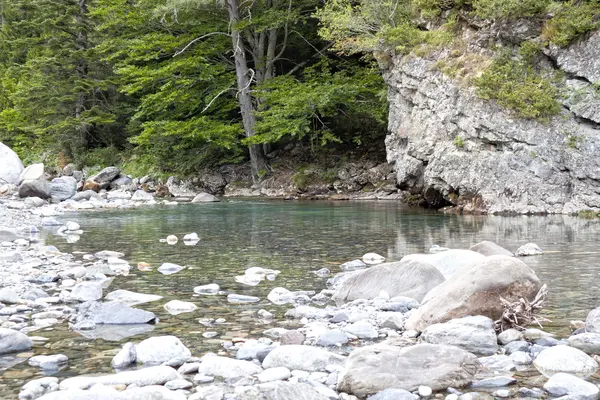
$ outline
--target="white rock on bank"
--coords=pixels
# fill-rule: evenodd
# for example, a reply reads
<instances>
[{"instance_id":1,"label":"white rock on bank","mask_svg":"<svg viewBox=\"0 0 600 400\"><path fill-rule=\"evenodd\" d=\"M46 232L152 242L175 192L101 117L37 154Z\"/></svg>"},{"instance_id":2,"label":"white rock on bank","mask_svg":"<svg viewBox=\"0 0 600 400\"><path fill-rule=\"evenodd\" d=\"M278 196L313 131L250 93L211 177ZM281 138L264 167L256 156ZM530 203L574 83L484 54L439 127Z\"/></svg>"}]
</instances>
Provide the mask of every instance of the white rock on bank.
<instances>
[{"instance_id":1,"label":"white rock on bank","mask_svg":"<svg viewBox=\"0 0 600 400\"><path fill-rule=\"evenodd\" d=\"M285 345L274 349L264 358L262 366L266 369L278 367L285 367L291 370L300 370L312 372L322 371L326 371L326 367L330 365L344 365L346 358L337 354L319 348L303 345Z\"/></svg>"},{"instance_id":2,"label":"white rock on bank","mask_svg":"<svg viewBox=\"0 0 600 400\"><path fill-rule=\"evenodd\" d=\"M177 300L171 300L163 306L171 315L177 315L183 313L191 312L195 311L198 307L194 303Z\"/></svg>"},{"instance_id":3,"label":"white rock on bank","mask_svg":"<svg viewBox=\"0 0 600 400\"><path fill-rule=\"evenodd\" d=\"M549 377L557 373L563 372L585 378L595 373L598 368L598 363L582 351L565 345L560 345L547 348L540 352L534 361L534 365L544 376Z\"/></svg>"},{"instance_id":4,"label":"white rock on bank","mask_svg":"<svg viewBox=\"0 0 600 400\"><path fill-rule=\"evenodd\" d=\"M141 363L154 365L166 363L170 365L174 365L178 363L181 365L185 363L191 356L190 350L175 336L162 336L158 337L153 337L140 342L136 347L136 360Z\"/></svg>"},{"instance_id":5,"label":"white rock on bank","mask_svg":"<svg viewBox=\"0 0 600 400\"><path fill-rule=\"evenodd\" d=\"M553 396L575 396L581 400L594 400L598 398L599 391L599 387L576 376L565 373L556 373L543 386L548 393Z\"/></svg>"},{"instance_id":6,"label":"white rock on bank","mask_svg":"<svg viewBox=\"0 0 600 400\"><path fill-rule=\"evenodd\" d=\"M249 361L238 360L227 357L223 357L214 355L203 357L202 361L198 369L198 374L209 376L216 376L226 378L234 378L255 375L260 373L264 370L259 366Z\"/></svg>"},{"instance_id":7,"label":"white rock on bank","mask_svg":"<svg viewBox=\"0 0 600 400\"><path fill-rule=\"evenodd\" d=\"M384 262L386 258L376 253L365 253L367 254L363 255L362 260L365 264L370 265L378 264Z\"/></svg>"}]
</instances>

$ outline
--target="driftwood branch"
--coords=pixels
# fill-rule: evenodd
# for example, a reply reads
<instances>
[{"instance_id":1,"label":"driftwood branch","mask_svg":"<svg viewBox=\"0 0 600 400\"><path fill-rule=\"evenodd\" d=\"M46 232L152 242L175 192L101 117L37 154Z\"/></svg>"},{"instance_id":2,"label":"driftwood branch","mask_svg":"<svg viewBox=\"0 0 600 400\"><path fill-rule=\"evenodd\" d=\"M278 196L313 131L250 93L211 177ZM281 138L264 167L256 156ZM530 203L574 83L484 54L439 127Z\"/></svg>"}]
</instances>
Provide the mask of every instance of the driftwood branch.
<instances>
[{"instance_id":1,"label":"driftwood branch","mask_svg":"<svg viewBox=\"0 0 600 400\"><path fill-rule=\"evenodd\" d=\"M547 285L543 285L540 289L535 297L531 302L527 299L522 298L515 302L511 302L501 297L500 301L504 309L502 316L495 323L495 328L497 332L501 332L505 330L513 328L523 330L533 322L542 327L541 322L549 322L551 321L539 315L539 311L543 308L543 304L547 296Z\"/></svg>"}]
</instances>

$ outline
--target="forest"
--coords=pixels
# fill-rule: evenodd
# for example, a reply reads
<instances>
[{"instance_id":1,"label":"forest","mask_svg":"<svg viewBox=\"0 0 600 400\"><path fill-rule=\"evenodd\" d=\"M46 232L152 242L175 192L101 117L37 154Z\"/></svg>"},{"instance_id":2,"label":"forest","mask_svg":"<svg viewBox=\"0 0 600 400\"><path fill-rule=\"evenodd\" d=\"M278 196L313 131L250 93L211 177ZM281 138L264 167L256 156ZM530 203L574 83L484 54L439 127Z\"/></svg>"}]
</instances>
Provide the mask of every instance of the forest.
<instances>
[{"instance_id":1,"label":"forest","mask_svg":"<svg viewBox=\"0 0 600 400\"><path fill-rule=\"evenodd\" d=\"M72 162L79 166L120 165L131 174L160 173L191 175L203 168L250 160L253 175L257 180L270 172L266 154L293 141L307 143L314 152L361 148L383 140L387 127L386 87L380 74L382 56L448 45L457 34L457 25L525 17L543 20L545 43L528 44L522 54L539 51L541 46L551 44L563 46L584 33L599 27L600 3L596 0L551 1L547 0L287 0L0 0L0 140L15 150L25 163L38 162L60 167ZM491 65L479 82L481 96L530 113L524 117L545 117L553 112L554 89L525 65L511 60ZM498 86L508 79L525 79L510 88L504 99Z\"/></svg>"}]
</instances>

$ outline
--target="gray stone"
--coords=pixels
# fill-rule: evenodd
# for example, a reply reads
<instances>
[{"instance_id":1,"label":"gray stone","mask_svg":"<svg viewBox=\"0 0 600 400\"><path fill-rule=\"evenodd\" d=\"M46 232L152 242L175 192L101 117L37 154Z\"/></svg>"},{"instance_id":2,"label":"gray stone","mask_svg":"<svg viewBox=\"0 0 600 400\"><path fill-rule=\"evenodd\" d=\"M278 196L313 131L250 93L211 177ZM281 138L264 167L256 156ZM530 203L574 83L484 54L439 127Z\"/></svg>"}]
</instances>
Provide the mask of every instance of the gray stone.
<instances>
[{"instance_id":1,"label":"gray stone","mask_svg":"<svg viewBox=\"0 0 600 400\"><path fill-rule=\"evenodd\" d=\"M470 250L477 252L486 256L498 255L513 256L513 253L493 242L489 241L482 241L470 247Z\"/></svg>"},{"instance_id":2,"label":"gray stone","mask_svg":"<svg viewBox=\"0 0 600 400\"><path fill-rule=\"evenodd\" d=\"M227 300L228 302L237 304L254 303L260 301L260 298L253 296L245 295L233 294L234 293L227 295Z\"/></svg>"},{"instance_id":3,"label":"gray stone","mask_svg":"<svg viewBox=\"0 0 600 400\"><path fill-rule=\"evenodd\" d=\"M218 202L220 201L217 197L208 193L203 192L198 194L192 199L192 203L201 203Z\"/></svg>"},{"instance_id":4,"label":"gray stone","mask_svg":"<svg viewBox=\"0 0 600 400\"><path fill-rule=\"evenodd\" d=\"M290 378L291 374L290 369L283 367L278 367L267 369L258 374L257 378L260 383L264 383L268 382L285 380Z\"/></svg>"},{"instance_id":5,"label":"gray stone","mask_svg":"<svg viewBox=\"0 0 600 400\"><path fill-rule=\"evenodd\" d=\"M67 356L63 354L58 354L54 355L41 355L32 357L28 360L28 364L35 367L39 367L45 370L56 370L63 366L67 364L68 360Z\"/></svg>"},{"instance_id":6,"label":"gray stone","mask_svg":"<svg viewBox=\"0 0 600 400\"><path fill-rule=\"evenodd\" d=\"M177 315L183 313L191 312L195 311L198 307L194 303L177 300L172 300L164 305L165 310L166 310L172 315Z\"/></svg>"},{"instance_id":7,"label":"gray stone","mask_svg":"<svg viewBox=\"0 0 600 400\"><path fill-rule=\"evenodd\" d=\"M319 335L318 339L316 343L319 346L336 346L342 344L346 344L349 340L346 334L340 330L336 329L332 330L328 330Z\"/></svg>"},{"instance_id":8,"label":"gray stone","mask_svg":"<svg viewBox=\"0 0 600 400\"><path fill-rule=\"evenodd\" d=\"M518 341L523 339L523 334L519 331L515 329L508 329L498 334L498 340L500 344L505 345L511 342Z\"/></svg>"},{"instance_id":9,"label":"gray stone","mask_svg":"<svg viewBox=\"0 0 600 400\"><path fill-rule=\"evenodd\" d=\"M564 345L559 345L542 350L534 361L534 365L544 376L549 377L557 373L562 372L575 375L584 378L596 372L598 365L596 361L580 350Z\"/></svg>"},{"instance_id":10,"label":"gray stone","mask_svg":"<svg viewBox=\"0 0 600 400\"><path fill-rule=\"evenodd\" d=\"M63 201L72 198L76 194L77 188L77 180L70 176L62 176L64 177L54 178L50 183L50 194L52 198L59 201Z\"/></svg>"},{"instance_id":11,"label":"gray stone","mask_svg":"<svg viewBox=\"0 0 600 400\"><path fill-rule=\"evenodd\" d=\"M20 302L21 300L18 295L13 289L5 287L5 288L0 289L0 301L1 303L12 304L16 304Z\"/></svg>"},{"instance_id":12,"label":"gray stone","mask_svg":"<svg viewBox=\"0 0 600 400\"><path fill-rule=\"evenodd\" d=\"M521 340L517 340L519 341L515 341L511 342L504 346L505 353L509 355L515 352L521 351L525 352L529 352L530 345L528 342Z\"/></svg>"},{"instance_id":13,"label":"gray stone","mask_svg":"<svg viewBox=\"0 0 600 400\"><path fill-rule=\"evenodd\" d=\"M520 256L530 256L539 255L543 254L543 250L540 247L533 243L528 243L526 244L521 246L516 250L515 255Z\"/></svg>"},{"instance_id":14,"label":"gray stone","mask_svg":"<svg viewBox=\"0 0 600 400\"><path fill-rule=\"evenodd\" d=\"M585 322L585 331L587 332L596 333L600 333L600 307L597 308L589 312Z\"/></svg>"},{"instance_id":15,"label":"gray stone","mask_svg":"<svg viewBox=\"0 0 600 400\"><path fill-rule=\"evenodd\" d=\"M356 259L358 260L354 260L346 262L340 265L340 270L345 271L354 271L364 269L368 266L367 265L364 261L360 260Z\"/></svg>"},{"instance_id":16,"label":"gray stone","mask_svg":"<svg viewBox=\"0 0 600 400\"><path fill-rule=\"evenodd\" d=\"M391 388L387 389L381 391L374 395L367 397L367 400L415 400L419 398L419 397L405 390L401 389L395 389Z\"/></svg>"},{"instance_id":17,"label":"gray stone","mask_svg":"<svg viewBox=\"0 0 600 400\"><path fill-rule=\"evenodd\" d=\"M378 333L376 329L367 321L362 320L348 325L343 328L343 331L353 335L361 339L368 339L370 340L378 338Z\"/></svg>"},{"instance_id":18,"label":"gray stone","mask_svg":"<svg viewBox=\"0 0 600 400\"><path fill-rule=\"evenodd\" d=\"M376 393L391 387L411 391L417 390L419 386L427 386L434 390L444 390L450 387L461 387L470 383L480 367L479 362L475 356L463 350L453 346L422 344L401 348L385 344L379 344L356 349L350 354L344 370L338 380L337 390L362 398L371 393Z\"/></svg>"},{"instance_id":19,"label":"gray stone","mask_svg":"<svg viewBox=\"0 0 600 400\"><path fill-rule=\"evenodd\" d=\"M596 31L587 37L577 41L565 48L561 48L557 46L551 46L547 52L551 57L555 58L558 65L561 69L570 74L575 76L584 77L587 81L594 82L600 82L600 32Z\"/></svg>"},{"instance_id":20,"label":"gray stone","mask_svg":"<svg viewBox=\"0 0 600 400\"><path fill-rule=\"evenodd\" d=\"M517 383L517 380L511 376L494 376L496 377L485 378L478 381L472 382L471 387L479 389L480 388L495 388L507 386Z\"/></svg>"},{"instance_id":21,"label":"gray stone","mask_svg":"<svg viewBox=\"0 0 600 400\"><path fill-rule=\"evenodd\" d=\"M206 285L198 286L193 288L193 290L195 294L206 295L215 295L219 293L220 289L219 285L217 284L208 284Z\"/></svg>"},{"instance_id":22,"label":"gray stone","mask_svg":"<svg viewBox=\"0 0 600 400\"><path fill-rule=\"evenodd\" d=\"M510 356L504 355L495 355L491 356L485 357L480 357L479 361L486 371L487 370L494 372L502 372L511 371L515 369L515 365L513 361Z\"/></svg>"},{"instance_id":23,"label":"gray stone","mask_svg":"<svg viewBox=\"0 0 600 400\"><path fill-rule=\"evenodd\" d=\"M600 334L596 333L588 332L583 333L579 334L569 337L568 342L570 346L578 349L583 351L588 354L600 354Z\"/></svg>"},{"instance_id":24,"label":"gray stone","mask_svg":"<svg viewBox=\"0 0 600 400\"><path fill-rule=\"evenodd\" d=\"M4 328L0 328L0 354L2 354L25 351L30 349L33 347L33 343L31 339L26 335L18 331L10 329Z\"/></svg>"},{"instance_id":25,"label":"gray stone","mask_svg":"<svg viewBox=\"0 0 600 400\"><path fill-rule=\"evenodd\" d=\"M179 362L179 366L184 364L191 356L190 350L175 336L162 336L158 337L152 337L141 342L135 347L136 361L140 363L152 365L167 363L170 365L176 365L172 363Z\"/></svg>"},{"instance_id":26,"label":"gray stone","mask_svg":"<svg viewBox=\"0 0 600 400\"><path fill-rule=\"evenodd\" d=\"M459 249L452 249L446 251L433 254L409 254L402 258L402 261L406 261L410 260L428 263L436 267L441 272L445 279L449 279L454 276L467 271L475 265L486 260L485 256L475 251Z\"/></svg>"},{"instance_id":27,"label":"gray stone","mask_svg":"<svg viewBox=\"0 0 600 400\"><path fill-rule=\"evenodd\" d=\"M162 296L149 294L139 293L129 291L120 289L109 293L105 296L105 300L110 301L118 301L125 304L130 306L156 301L162 299Z\"/></svg>"},{"instance_id":28,"label":"gray stone","mask_svg":"<svg viewBox=\"0 0 600 400\"><path fill-rule=\"evenodd\" d=\"M46 180L44 170L44 164L33 164L24 169L19 176L20 185L19 183L19 196L23 198L26 197L38 197L42 199L46 199L50 198L51 189L49 184Z\"/></svg>"},{"instance_id":29,"label":"gray stone","mask_svg":"<svg viewBox=\"0 0 600 400\"><path fill-rule=\"evenodd\" d=\"M94 175L89 177L86 181L84 186L84 190L90 189L98 192L99 190L108 188L111 181L113 181L120 173L120 169L116 167L107 167L98 173Z\"/></svg>"},{"instance_id":30,"label":"gray stone","mask_svg":"<svg viewBox=\"0 0 600 400\"><path fill-rule=\"evenodd\" d=\"M7 146L0 142L0 185L5 184L10 184L19 185L19 177L24 168L22 163L20 159L14 151L13 151Z\"/></svg>"},{"instance_id":31,"label":"gray stone","mask_svg":"<svg viewBox=\"0 0 600 400\"><path fill-rule=\"evenodd\" d=\"M136 362L136 345L131 342L127 342L123 347L113 358L111 362L111 366L116 369L122 369L131 365Z\"/></svg>"},{"instance_id":32,"label":"gray stone","mask_svg":"<svg viewBox=\"0 0 600 400\"><path fill-rule=\"evenodd\" d=\"M530 365L533 361L531 356L527 353L522 351L518 351L511 354L511 358L515 365Z\"/></svg>"},{"instance_id":33,"label":"gray stone","mask_svg":"<svg viewBox=\"0 0 600 400\"><path fill-rule=\"evenodd\" d=\"M113 324L117 325L124 324L144 324L153 322L157 319L154 313L138 309L132 308L118 301L105 302L107 303L91 302L87 302L82 304L79 309L80 314L76 322L89 321L95 324Z\"/></svg>"},{"instance_id":34,"label":"gray stone","mask_svg":"<svg viewBox=\"0 0 600 400\"><path fill-rule=\"evenodd\" d=\"M304 383L298 383L275 381L253 386L248 388L238 395L236 395L236 400L332 400L327 396L320 393L314 386Z\"/></svg>"},{"instance_id":35,"label":"gray stone","mask_svg":"<svg viewBox=\"0 0 600 400\"><path fill-rule=\"evenodd\" d=\"M491 319L481 316L470 316L451 320L445 323L433 324L426 328L421 335L421 339L425 342L433 344L441 344L457 346L476 355L487 356L495 354L498 350L497 339L494 327L494 323Z\"/></svg>"},{"instance_id":36,"label":"gray stone","mask_svg":"<svg viewBox=\"0 0 600 400\"><path fill-rule=\"evenodd\" d=\"M521 261L513 257L501 256L490 256L469 270L457 275L442 283L429 292L423 301L421 307L409 317L405 325L407 329L422 331L429 325L469 315L483 315L495 320L501 316L504 310L503 306L498 300L498 295L510 301L517 301L521 298L533 299L541 287L540 281L534 271Z\"/></svg>"},{"instance_id":37,"label":"gray stone","mask_svg":"<svg viewBox=\"0 0 600 400\"><path fill-rule=\"evenodd\" d=\"M98 300L102 298L102 282L87 281L76 284L73 288L71 292L71 298L80 301L93 301Z\"/></svg>"},{"instance_id":38,"label":"gray stone","mask_svg":"<svg viewBox=\"0 0 600 400\"><path fill-rule=\"evenodd\" d=\"M179 264L168 263L164 263L156 270L159 272L163 274L164 275L169 275L177 273L186 268L185 266L177 265Z\"/></svg>"},{"instance_id":39,"label":"gray stone","mask_svg":"<svg viewBox=\"0 0 600 400\"><path fill-rule=\"evenodd\" d=\"M261 367L249 361L239 360L220 356L212 355L203 357L202 361L198 369L198 373L202 375L223 377L224 378L231 378L244 377L259 374L264 370Z\"/></svg>"},{"instance_id":40,"label":"gray stone","mask_svg":"<svg viewBox=\"0 0 600 400\"><path fill-rule=\"evenodd\" d=\"M305 340L305 335L300 332L296 330L288 330L281 335L280 340L281 345L301 345L303 344Z\"/></svg>"},{"instance_id":41,"label":"gray stone","mask_svg":"<svg viewBox=\"0 0 600 400\"><path fill-rule=\"evenodd\" d=\"M44 377L27 382L22 388L18 396L19 400L34 400L40 398L44 395L58 390L58 378L54 377Z\"/></svg>"},{"instance_id":42,"label":"gray stone","mask_svg":"<svg viewBox=\"0 0 600 400\"><path fill-rule=\"evenodd\" d=\"M136 190L131 198L132 201L142 202L146 202L151 201L154 199L154 195L150 193L148 193L143 190Z\"/></svg>"},{"instance_id":43,"label":"gray stone","mask_svg":"<svg viewBox=\"0 0 600 400\"><path fill-rule=\"evenodd\" d=\"M563 395L576 396L582 400L594 400L598 398L599 392L599 387L580 378L566 373L558 373L551 376L549 380L543 386L548 393L553 396L565 396Z\"/></svg>"},{"instance_id":44,"label":"gray stone","mask_svg":"<svg viewBox=\"0 0 600 400\"><path fill-rule=\"evenodd\" d=\"M0 242L12 242L18 239L19 235L16 230L3 228L4 229L0 229Z\"/></svg>"},{"instance_id":45,"label":"gray stone","mask_svg":"<svg viewBox=\"0 0 600 400\"><path fill-rule=\"evenodd\" d=\"M319 371L325 371L328 365L343 365L347 358L319 348L301 345L285 345L273 349L265 358L262 364L265 369L277 367L285 367L291 370L300 370L312 372Z\"/></svg>"},{"instance_id":46,"label":"gray stone","mask_svg":"<svg viewBox=\"0 0 600 400\"><path fill-rule=\"evenodd\" d=\"M378 297L382 290L392 297L397 296L404 296L412 298L420 302L431 289L445 280L441 273L431 264L424 262L408 260L399 262L379 264L368 269L354 273L337 288L332 298L336 303L340 304L358 299L372 299Z\"/></svg>"},{"instance_id":47,"label":"gray stone","mask_svg":"<svg viewBox=\"0 0 600 400\"><path fill-rule=\"evenodd\" d=\"M129 176L121 174L119 174L115 179L110 182L109 187L112 190L136 190L137 186Z\"/></svg>"}]
</instances>

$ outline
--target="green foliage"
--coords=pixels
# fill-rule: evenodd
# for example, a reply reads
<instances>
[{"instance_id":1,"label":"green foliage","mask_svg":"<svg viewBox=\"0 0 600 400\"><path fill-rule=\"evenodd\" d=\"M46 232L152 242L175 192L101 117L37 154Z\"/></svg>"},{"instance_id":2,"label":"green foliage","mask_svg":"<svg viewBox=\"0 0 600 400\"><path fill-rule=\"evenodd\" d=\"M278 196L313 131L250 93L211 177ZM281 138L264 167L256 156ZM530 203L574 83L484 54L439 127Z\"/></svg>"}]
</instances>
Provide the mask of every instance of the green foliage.
<instances>
[{"instance_id":1,"label":"green foliage","mask_svg":"<svg viewBox=\"0 0 600 400\"><path fill-rule=\"evenodd\" d=\"M464 139L460 136L455 136L453 141L454 145L458 148L463 148L465 144L465 143Z\"/></svg>"},{"instance_id":2,"label":"green foliage","mask_svg":"<svg viewBox=\"0 0 600 400\"><path fill-rule=\"evenodd\" d=\"M582 210L577 213L577 214L579 217L587 219L591 219L600 218L600 213L590 210Z\"/></svg>"},{"instance_id":3,"label":"green foliage","mask_svg":"<svg viewBox=\"0 0 600 400\"><path fill-rule=\"evenodd\" d=\"M477 16L486 19L513 19L536 16L545 12L550 4L552 0L472 0L472 6Z\"/></svg>"},{"instance_id":4,"label":"green foliage","mask_svg":"<svg viewBox=\"0 0 600 400\"><path fill-rule=\"evenodd\" d=\"M443 11L461 7L465 4L463 0L413 0L413 9L423 17L428 19L440 17Z\"/></svg>"},{"instance_id":5,"label":"green foliage","mask_svg":"<svg viewBox=\"0 0 600 400\"><path fill-rule=\"evenodd\" d=\"M480 77L474 80L478 95L483 98L497 101L500 105L513 111L522 117L544 121L560 112L560 104L557 100L558 96L558 90L553 84L550 79L537 72L531 65L521 60L515 60L506 55L496 59L492 65L486 69Z\"/></svg>"},{"instance_id":6,"label":"green foliage","mask_svg":"<svg viewBox=\"0 0 600 400\"><path fill-rule=\"evenodd\" d=\"M600 28L600 2L596 0L572 0L564 3L557 3L557 9L553 18L546 22L543 32L543 37L550 42L559 46L565 46L584 34L593 30Z\"/></svg>"}]
</instances>

